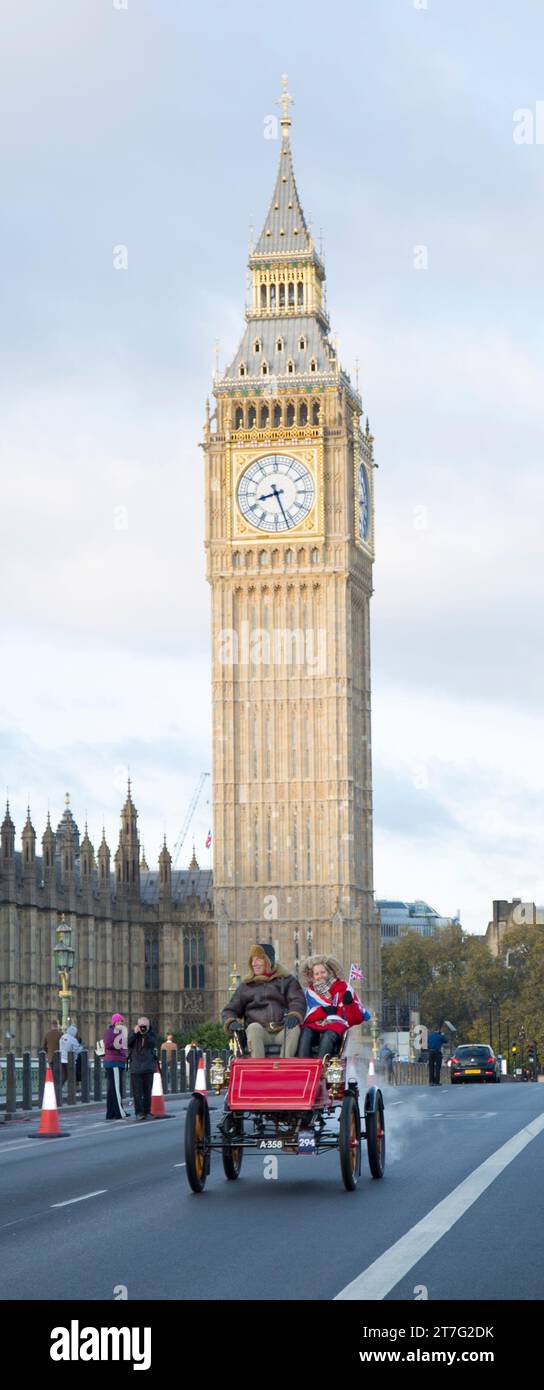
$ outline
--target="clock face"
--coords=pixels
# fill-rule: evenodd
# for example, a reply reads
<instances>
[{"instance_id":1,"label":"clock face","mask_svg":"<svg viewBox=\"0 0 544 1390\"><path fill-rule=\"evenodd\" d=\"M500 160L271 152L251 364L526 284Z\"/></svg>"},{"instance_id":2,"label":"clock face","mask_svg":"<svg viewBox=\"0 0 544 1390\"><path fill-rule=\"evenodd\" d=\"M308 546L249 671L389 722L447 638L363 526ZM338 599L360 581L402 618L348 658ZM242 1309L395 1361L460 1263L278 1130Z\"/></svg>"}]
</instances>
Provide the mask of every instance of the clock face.
<instances>
[{"instance_id":1,"label":"clock face","mask_svg":"<svg viewBox=\"0 0 544 1390\"><path fill-rule=\"evenodd\" d=\"M369 529L369 501L367 477L365 467L362 462L359 467L358 480L358 500L359 522L359 536L365 543L368 539Z\"/></svg>"},{"instance_id":2,"label":"clock face","mask_svg":"<svg viewBox=\"0 0 544 1390\"><path fill-rule=\"evenodd\" d=\"M245 470L239 481L237 491L237 502L242 515L256 529L269 532L283 532L299 525L307 516L313 506L315 494L313 478L304 464L286 454L274 453L258 459Z\"/></svg>"}]
</instances>

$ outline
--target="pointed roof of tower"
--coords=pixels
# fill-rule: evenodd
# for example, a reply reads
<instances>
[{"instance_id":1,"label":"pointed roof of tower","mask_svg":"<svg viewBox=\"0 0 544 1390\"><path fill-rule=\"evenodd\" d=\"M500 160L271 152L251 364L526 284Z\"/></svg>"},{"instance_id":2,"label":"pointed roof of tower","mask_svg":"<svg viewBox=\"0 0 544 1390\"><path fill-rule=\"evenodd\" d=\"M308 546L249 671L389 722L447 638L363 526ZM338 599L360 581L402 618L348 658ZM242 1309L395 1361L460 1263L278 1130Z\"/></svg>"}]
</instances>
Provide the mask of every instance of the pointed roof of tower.
<instances>
[{"instance_id":1,"label":"pointed roof of tower","mask_svg":"<svg viewBox=\"0 0 544 1390\"><path fill-rule=\"evenodd\" d=\"M94 854L94 849L92 844L89 838L87 821L85 821L85 831L83 840L81 842L80 851L86 850L88 853L89 851L92 857Z\"/></svg>"},{"instance_id":2,"label":"pointed roof of tower","mask_svg":"<svg viewBox=\"0 0 544 1390\"><path fill-rule=\"evenodd\" d=\"M140 864L140 870L144 872L149 872L149 867L146 860L145 853L145 848L142 844L142 854Z\"/></svg>"},{"instance_id":3,"label":"pointed roof of tower","mask_svg":"<svg viewBox=\"0 0 544 1390\"><path fill-rule=\"evenodd\" d=\"M198 870L200 867L196 858L195 845L193 841L193 852L191 861L189 865L189 870Z\"/></svg>"},{"instance_id":4,"label":"pointed roof of tower","mask_svg":"<svg viewBox=\"0 0 544 1390\"><path fill-rule=\"evenodd\" d=\"M159 858L159 864L167 863L171 863L171 856L166 843L166 837L164 834L164 839L163 846L160 853Z\"/></svg>"},{"instance_id":5,"label":"pointed roof of tower","mask_svg":"<svg viewBox=\"0 0 544 1390\"><path fill-rule=\"evenodd\" d=\"M22 832L22 836L28 835L28 833L35 837L35 831L31 821L30 811L30 807L27 805L27 818Z\"/></svg>"},{"instance_id":6,"label":"pointed roof of tower","mask_svg":"<svg viewBox=\"0 0 544 1390\"><path fill-rule=\"evenodd\" d=\"M1 828L3 830L8 830L15 831L15 827L10 815L9 800L7 800L6 805L6 810L3 822Z\"/></svg>"},{"instance_id":7,"label":"pointed roof of tower","mask_svg":"<svg viewBox=\"0 0 544 1390\"><path fill-rule=\"evenodd\" d=\"M102 835L102 839L98 851L98 856L109 855L110 851L105 836L105 826L103 825Z\"/></svg>"},{"instance_id":8,"label":"pointed roof of tower","mask_svg":"<svg viewBox=\"0 0 544 1390\"><path fill-rule=\"evenodd\" d=\"M289 136L290 120L288 112L292 99L287 90L287 76L282 77L283 92L279 100L283 112L280 122L282 132L280 158L277 176L272 198L261 234L254 249L253 255L288 254L295 252L311 253L312 239L306 223L296 184Z\"/></svg>"},{"instance_id":9,"label":"pointed roof of tower","mask_svg":"<svg viewBox=\"0 0 544 1390\"><path fill-rule=\"evenodd\" d=\"M50 812L48 811L46 827L42 839L42 843L50 843L55 841L55 835L52 829L50 817Z\"/></svg>"}]
</instances>

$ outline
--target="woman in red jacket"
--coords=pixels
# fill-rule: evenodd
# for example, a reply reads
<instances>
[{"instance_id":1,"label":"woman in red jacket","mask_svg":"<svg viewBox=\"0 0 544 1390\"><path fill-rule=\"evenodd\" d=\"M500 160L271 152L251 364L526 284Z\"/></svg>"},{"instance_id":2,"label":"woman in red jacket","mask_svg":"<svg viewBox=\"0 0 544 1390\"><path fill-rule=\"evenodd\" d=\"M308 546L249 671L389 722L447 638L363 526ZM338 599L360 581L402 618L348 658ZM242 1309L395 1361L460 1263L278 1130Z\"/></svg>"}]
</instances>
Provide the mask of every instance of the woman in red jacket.
<instances>
[{"instance_id":1,"label":"woman in red jacket","mask_svg":"<svg viewBox=\"0 0 544 1390\"><path fill-rule=\"evenodd\" d=\"M338 1052L343 1035L349 1028L369 1019L371 1014L363 1007L355 993L342 978L341 966L335 958L322 955L315 955L307 958L302 964L300 974L301 984L305 994L307 1008L298 1049L298 1056L311 1057L314 1043L319 1042L319 1057L331 1056Z\"/></svg>"}]
</instances>

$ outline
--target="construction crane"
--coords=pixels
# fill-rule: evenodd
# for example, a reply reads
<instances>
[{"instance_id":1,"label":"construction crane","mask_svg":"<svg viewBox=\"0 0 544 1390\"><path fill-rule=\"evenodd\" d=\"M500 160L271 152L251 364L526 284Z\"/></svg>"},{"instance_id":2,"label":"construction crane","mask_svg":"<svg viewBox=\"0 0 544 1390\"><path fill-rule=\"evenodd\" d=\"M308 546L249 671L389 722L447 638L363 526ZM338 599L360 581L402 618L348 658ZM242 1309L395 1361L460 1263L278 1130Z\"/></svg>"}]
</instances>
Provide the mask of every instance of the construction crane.
<instances>
[{"instance_id":1,"label":"construction crane","mask_svg":"<svg viewBox=\"0 0 544 1390\"><path fill-rule=\"evenodd\" d=\"M183 825L179 836L174 847L172 857L172 869L176 868L187 833L197 807L205 781L211 775L207 772L203 772L201 775L189 805Z\"/></svg>"}]
</instances>

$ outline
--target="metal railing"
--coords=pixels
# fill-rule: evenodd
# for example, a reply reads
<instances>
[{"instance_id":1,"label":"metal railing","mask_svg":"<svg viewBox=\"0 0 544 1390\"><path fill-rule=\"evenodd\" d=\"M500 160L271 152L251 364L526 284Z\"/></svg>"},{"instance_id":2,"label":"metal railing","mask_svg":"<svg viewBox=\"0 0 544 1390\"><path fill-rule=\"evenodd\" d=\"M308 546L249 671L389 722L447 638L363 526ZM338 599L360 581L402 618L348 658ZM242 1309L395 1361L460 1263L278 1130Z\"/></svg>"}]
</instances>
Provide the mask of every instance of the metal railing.
<instances>
[{"instance_id":1,"label":"metal railing","mask_svg":"<svg viewBox=\"0 0 544 1390\"><path fill-rule=\"evenodd\" d=\"M27 1051L20 1056L10 1053L0 1058L0 1112L4 1112L6 1119L18 1112L29 1112L41 1106L48 1062L47 1054L41 1050L36 1056ZM66 1063L62 1064L59 1050L55 1053L51 1064L58 1107L101 1103L105 1101L107 1080L102 1058L85 1049L77 1056L70 1052ZM169 1056L161 1051L159 1062L164 1095L182 1095L194 1088L199 1055L204 1059L207 1079L212 1059L220 1056L226 1066L231 1055L228 1050L210 1049L190 1053L186 1062L184 1052L178 1053L176 1048ZM127 1095L130 1087L130 1067L121 1075L121 1091Z\"/></svg>"}]
</instances>

